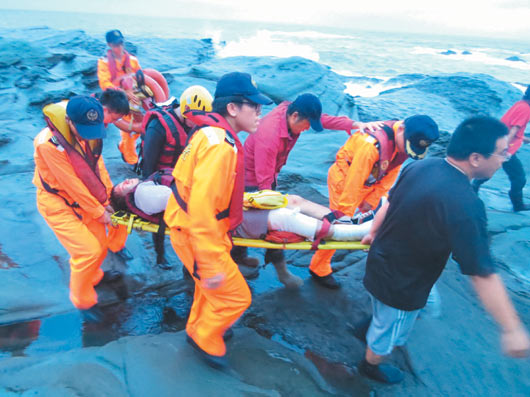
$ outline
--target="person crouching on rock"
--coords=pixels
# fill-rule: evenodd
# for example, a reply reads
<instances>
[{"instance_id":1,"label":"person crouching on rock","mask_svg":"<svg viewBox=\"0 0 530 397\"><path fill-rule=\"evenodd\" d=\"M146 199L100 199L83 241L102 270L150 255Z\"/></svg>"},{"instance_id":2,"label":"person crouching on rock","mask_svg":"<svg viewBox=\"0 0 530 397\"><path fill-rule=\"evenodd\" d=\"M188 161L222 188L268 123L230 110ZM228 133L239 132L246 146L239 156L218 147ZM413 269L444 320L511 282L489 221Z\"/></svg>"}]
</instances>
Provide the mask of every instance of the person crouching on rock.
<instances>
[{"instance_id":1,"label":"person crouching on rock","mask_svg":"<svg viewBox=\"0 0 530 397\"><path fill-rule=\"evenodd\" d=\"M202 355L209 365L216 367L224 367L226 350L223 335L251 304L251 295L247 284L230 255L232 244L228 232L235 229L242 222L244 183L244 159L243 148L236 134L242 131L253 133L257 128L262 105L271 103L270 99L259 93L249 74L234 72L222 76L217 85L213 105L213 113L191 111L189 117L195 124L204 126L195 132L180 157L173 172L174 181L173 194L168 201L164 219L170 230L171 243L181 261L192 275L195 282L195 295L186 328L188 340Z\"/></svg>"},{"instance_id":2,"label":"person crouching on rock","mask_svg":"<svg viewBox=\"0 0 530 397\"><path fill-rule=\"evenodd\" d=\"M367 344L365 357L359 368L361 373L373 379L387 383L396 383L404 378L399 368L381 362L394 348L405 344L420 311L425 305L430 291L442 272L451 254L459 266L462 273L471 277L472 283L485 307L502 328L502 346L506 354L516 357L528 356L530 345L528 335L510 300L500 277L495 273L496 267L489 249L486 212L483 204L473 190L469 180L476 178L491 178L508 156L507 128L501 121L488 117L473 117L461 123L452 135L445 159L431 158L408 165L391 191L387 201L376 214L371 231L361 242L371 245L367 259L364 284L372 299L373 316L365 337Z\"/></svg>"},{"instance_id":3,"label":"person crouching on rock","mask_svg":"<svg viewBox=\"0 0 530 397\"><path fill-rule=\"evenodd\" d=\"M335 211L327 216L330 222L343 216L345 221L356 214L366 214L376 209L381 200L387 193L396 180L403 162L409 157L419 159L424 157L430 144L439 137L438 125L428 115L415 115L404 120L396 120L384 121L383 126L373 131L361 132L351 135L344 145L337 152L335 163L330 167L328 174L328 184L330 208ZM309 267L310 273L317 282L326 287L334 289L341 286L333 277L331 263L334 250L318 250L313 256Z\"/></svg>"},{"instance_id":4,"label":"person crouching on rock","mask_svg":"<svg viewBox=\"0 0 530 397\"><path fill-rule=\"evenodd\" d=\"M107 248L115 252L123 247L127 236L125 228L106 228L110 223L113 210L109 204L109 200L112 184L102 158L102 138L106 137L103 108L96 98L85 96L75 96L68 101L47 105L43 110L48 126L37 135L34 141L35 172L33 182L37 188L37 209L70 255L70 298L75 307L82 309L88 309L98 303L97 294L94 288L103 278L104 274L100 267L107 254Z\"/></svg>"},{"instance_id":5,"label":"person crouching on rock","mask_svg":"<svg viewBox=\"0 0 530 397\"><path fill-rule=\"evenodd\" d=\"M323 230L324 221L320 220L321 216L310 216L319 210L321 214L328 214L330 209L294 195L289 195L287 207L268 210L251 208L243 211L243 222L233 231L233 236L249 239L261 239L266 238L269 232L274 231L293 233L313 242L316 239L343 241L359 241L367 234L371 226L371 221L358 225L349 224L345 225L338 224L326 226ZM172 179L166 178L163 170L155 173L144 181L137 179L128 179L114 186L111 193L111 205L116 211L123 210L137 215L154 223L159 223L160 215L165 209L172 192L170 186ZM296 288L303 284L302 279L292 274L286 267L275 267L280 281L288 288Z\"/></svg>"}]
</instances>

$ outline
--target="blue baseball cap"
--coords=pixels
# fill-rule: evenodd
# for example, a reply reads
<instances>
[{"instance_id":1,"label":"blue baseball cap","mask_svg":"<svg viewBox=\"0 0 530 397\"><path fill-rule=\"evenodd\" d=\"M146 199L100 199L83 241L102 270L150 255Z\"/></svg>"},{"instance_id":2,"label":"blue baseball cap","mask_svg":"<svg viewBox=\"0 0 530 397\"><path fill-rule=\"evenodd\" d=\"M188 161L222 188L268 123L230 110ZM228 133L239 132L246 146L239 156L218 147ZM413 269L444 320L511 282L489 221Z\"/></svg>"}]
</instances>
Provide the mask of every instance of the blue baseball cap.
<instances>
[{"instance_id":1,"label":"blue baseball cap","mask_svg":"<svg viewBox=\"0 0 530 397\"><path fill-rule=\"evenodd\" d=\"M107 32L105 37L108 44L114 44L118 45L123 43L124 41L124 37L121 32L121 31L115 29Z\"/></svg>"},{"instance_id":2,"label":"blue baseball cap","mask_svg":"<svg viewBox=\"0 0 530 397\"><path fill-rule=\"evenodd\" d=\"M87 140L94 139L101 139L106 137L106 130L103 122L104 118L104 113L103 108L99 101L96 98L88 96L74 96L69 101L66 108L66 113L69 118L74 124L79 134L82 138Z\"/></svg>"},{"instance_id":3,"label":"blue baseball cap","mask_svg":"<svg viewBox=\"0 0 530 397\"><path fill-rule=\"evenodd\" d=\"M301 95L297 97L293 103L294 109L301 117L309 120L312 129L318 132L322 131L323 127L321 123L322 105L318 97L312 94L307 93Z\"/></svg>"},{"instance_id":4,"label":"blue baseball cap","mask_svg":"<svg viewBox=\"0 0 530 397\"><path fill-rule=\"evenodd\" d=\"M439 138L439 130L435 121L427 115L414 115L404 120L404 129L405 148L408 155L414 159L421 159L425 157L428 147Z\"/></svg>"},{"instance_id":5,"label":"blue baseball cap","mask_svg":"<svg viewBox=\"0 0 530 397\"><path fill-rule=\"evenodd\" d=\"M250 73L232 72L222 76L217 84L214 96L216 98L239 96L257 104L266 105L272 104L272 100L259 92L255 83L252 79Z\"/></svg>"}]
</instances>

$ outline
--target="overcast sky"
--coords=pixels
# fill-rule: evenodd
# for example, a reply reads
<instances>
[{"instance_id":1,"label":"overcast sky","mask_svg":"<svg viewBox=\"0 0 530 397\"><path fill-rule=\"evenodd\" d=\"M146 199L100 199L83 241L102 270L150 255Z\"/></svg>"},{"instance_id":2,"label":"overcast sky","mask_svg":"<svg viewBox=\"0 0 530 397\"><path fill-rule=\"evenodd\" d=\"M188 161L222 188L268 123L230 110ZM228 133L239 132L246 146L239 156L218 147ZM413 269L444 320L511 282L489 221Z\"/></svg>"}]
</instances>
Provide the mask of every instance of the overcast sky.
<instances>
[{"instance_id":1,"label":"overcast sky","mask_svg":"<svg viewBox=\"0 0 530 397\"><path fill-rule=\"evenodd\" d=\"M0 8L21 9L39 9L120 14L121 13L188 18L210 18L215 19L277 22L293 24L334 26L345 27L349 26L373 30L391 30L448 34L466 34L493 37L512 37L530 41L530 0L366 0L362 1L346 0L313 1L309 0L193 0L186 1L174 0L15 0L0 0Z\"/></svg>"}]
</instances>

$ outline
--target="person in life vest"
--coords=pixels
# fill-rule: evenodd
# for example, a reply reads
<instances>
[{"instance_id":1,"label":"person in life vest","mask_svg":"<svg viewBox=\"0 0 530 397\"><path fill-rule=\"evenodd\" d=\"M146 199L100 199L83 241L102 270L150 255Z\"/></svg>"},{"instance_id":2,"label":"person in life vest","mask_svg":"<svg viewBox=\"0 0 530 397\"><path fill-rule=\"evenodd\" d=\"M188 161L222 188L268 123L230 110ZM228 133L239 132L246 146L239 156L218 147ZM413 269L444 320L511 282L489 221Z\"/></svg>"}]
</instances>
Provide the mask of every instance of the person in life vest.
<instances>
[{"instance_id":1,"label":"person in life vest","mask_svg":"<svg viewBox=\"0 0 530 397\"><path fill-rule=\"evenodd\" d=\"M385 121L383 127L372 132L354 133L337 152L335 163L330 168L328 174L328 184L330 207L334 211L326 216L330 222L350 222L351 217L358 213L362 215L376 209L382 199L388 192L398 176L401 165L409 156L414 159L420 159L425 157L428 148L439 136L438 126L428 115L415 115L403 120ZM318 250L313 256L309 268L311 276L320 284L328 288L335 289L341 287L332 274L331 261L334 251Z\"/></svg>"},{"instance_id":2,"label":"person in life vest","mask_svg":"<svg viewBox=\"0 0 530 397\"><path fill-rule=\"evenodd\" d=\"M103 121L106 128L110 124L111 124L128 115L130 110L129 103L126 95L123 90L109 88L104 91L98 95L94 95L99 101L103 107L104 117Z\"/></svg>"},{"instance_id":3,"label":"person in life vest","mask_svg":"<svg viewBox=\"0 0 530 397\"><path fill-rule=\"evenodd\" d=\"M269 240L277 236L276 231L296 234L296 236L287 235L280 233L280 238L291 238L300 236L307 240L314 241L326 240L345 241L360 241L370 229L371 221L365 222L361 225L349 224L345 225L339 224L334 225L326 224L327 219L319 220L323 215L316 217L311 216L315 208L322 214L328 214L330 209L294 195L284 196L278 193L278 197L289 199L285 208L265 209L247 208L243 213L243 221L233 232L233 236L249 239L264 239ZM134 214L151 222L159 224L172 192L170 186L173 180L168 170L162 170L156 172L142 182L138 178L127 179L113 187L110 198L112 207L117 211L123 210ZM290 283L290 274L278 268L278 275L281 282L288 288L298 287L298 284Z\"/></svg>"},{"instance_id":4,"label":"person in life vest","mask_svg":"<svg viewBox=\"0 0 530 397\"><path fill-rule=\"evenodd\" d=\"M302 133L310 128L318 132L324 129L343 130L349 133L353 130L374 129L379 123L368 123L356 122L344 116L338 117L322 114L322 105L319 98L312 94L306 93L297 97L293 102L285 101L281 103L261 120L257 132L247 138L244 145L245 151L245 191L253 191L276 188L278 174L287 161L288 156ZM272 262L276 269L286 269L286 264L283 251L268 249L265 255L265 262ZM232 254L237 263L248 265L258 260L247 257L247 251L245 247L235 247ZM295 280L296 276L293 275L293 282L301 282L301 279Z\"/></svg>"},{"instance_id":5,"label":"person in life vest","mask_svg":"<svg viewBox=\"0 0 530 397\"><path fill-rule=\"evenodd\" d=\"M173 169L187 141L188 134L195 125L184 115L187 110L196 110L211 111L213 98L206 88L198 85L194 85L184 90L180 98L180 103L174 99L169 105L154 109L146 113L143 123L145 132L142 137L140 168L142 177L147 178L158 170L168 168Z\"/></svg>"},{"instance_id":6,"label":"person in life vest","mask_svg":"<svg viewBox=\"0 0 530 397\"><path fill-rule=\"evenodd\" d=\"M530 120L530 86L528 86L522 99L518 101L502 116L501 121L507 126L509 131L508 138L509 145L508 152L510 156L509 160L503 163L502 167L508 176L510 181L511 187L509 192L509 196L515 212L530 210L530 204L523 202L523 189L526 184L526 178L525 171L521 162L516 154L525 139L524 133L527 125ZM489 179L473 180L473 187L478 193L479 187Z\"/></svg>"},{"instance_id":7,"label":"person in life vest","mask_svg":"<svg viewBox=\"0 0 530 397\"><path fill-rule=\"evenodd\" d=\"M124 78L136 72L141 69L138 59L134 56L128 53L124 48L124 38L122 34L119 30L111 30L106 33L106 41L109 48L105 57L98 58L97 73L100 87L103 91L109 88L118 88L124 90L130 103L136 106L140 106L140 102L134 93L131 87ZM124 161L130 164L136 164L138 160L136 149L136 140L140 135L139 133L120 131L121 137L121 141L119 144L119 149L122 154Z\"/></svg>"},{"instance_id":8,"label":"person in life vest","mask_svg":"<svg viewBox=\"0 0 530 397\"><path fill-rule=\"evenodd\" d=\"M77 96L68 101L47 105L43 110L48 126L37 135L34 141L35 172L33 182L37 188L37 209L70 255L70 298L75 307L82 309L88 309L96 304L98 300L94 287L103 279L104 274L100 267L107 254L107 248L115 252L124 246L127 235L125 228L110 228L111 215L114 211L109 204L109 200L112 184L101 156L102 140L106 135L103 121L104 113L102 106L95 97Z\"/></svg>"},{"instance_id":9,"label":"person in life vest","mask_svg":"<svg viewBox=\"0 0 530 397\"><path fill-rule=\"evenodd\" d=\"M207 363L215 367L226 366L224 334L251 304L251 295L247 284L230 255L232 244L229 233L242 222L244 183L244 158L243 147L237 135L241 130L253 134L257 128L262 104L270 104L272 100L259 93L249 74L234 72L223 75L217 84L212 106L214 114L191 110L187 116L196 124L202 126L194 133L184 151L179 158L173 172L174 182L172 186L173 194L168 201L164 219L170 230L170 237L172 245L183 264L192 275L195 282L195 291L193 303L186 327L189 343L197 349Z\"/></svg>"}]
</instances>

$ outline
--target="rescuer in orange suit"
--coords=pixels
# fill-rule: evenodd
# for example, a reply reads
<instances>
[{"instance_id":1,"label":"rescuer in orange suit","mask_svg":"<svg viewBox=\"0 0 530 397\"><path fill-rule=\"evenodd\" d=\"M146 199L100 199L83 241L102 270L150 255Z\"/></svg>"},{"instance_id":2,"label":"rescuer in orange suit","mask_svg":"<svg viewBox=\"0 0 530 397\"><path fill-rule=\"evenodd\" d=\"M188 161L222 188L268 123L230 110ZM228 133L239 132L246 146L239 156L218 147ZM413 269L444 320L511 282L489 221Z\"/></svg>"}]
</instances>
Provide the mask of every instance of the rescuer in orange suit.
<instances>
[{"instance_id":1,"label":"rescuer in orange suit","mask_svg":"<svg viewBox=\"0 0 530 397\"><path fill-rule=\"evenodd\" d=\"M107 254L108 248L115 252L123 248L127 236L126 229L110 227L111 215L114 211L108 202L112 184L101 156L102 140L106 135L103 121L104 115L103 108L96 98L85 96L77 96L68 101L48 105L42 109L48 126L39 133L34 141L35 172L33 182L37 188L37 208L64 247L70 255L70 298L75 307L82 309L88 309L97 303L97 295L94 287L103 279L104 274L100 267Z\"/></svg>"},{"instance_id":2,"label":"rescuer in orange suit","mask_svg":"<svg viewBox=\"0 0 530 397\"><path fill-rule=\"evenodd\" d=\"M221 368L227 365L225 357L226 347L223 339L231 335L230 327L243 313L251 303L251 295L247 284L230 254L232 244L229 233L242 222L242 207L244 187L244 161L243 148L236 134L241 131L252 133L256 131L262 104L270 104L271 100L259 93L249 74L234 72L222 76L217 85L213 105L213 113L198 111L187 111L186 116L195 124L204 126L195 132L180 157L173 171L175 182L172 186L173 193L168 202L164 219L170 229L170 237L173 248L195 281L195 295L186 328L188 341L212 367Z\"/></svg>"},{"instance_id":3,"label":"rescuer in orange suit","mask_svg":"<svg viewBox=\"0 0 530 397\"><path fill-rule=\"evenodd\" d=\"M428 146L439 137L438 125L427 115L414 115L402 121L398 120L385 121L382 127L372 132L360 132L353 134L339 150L336 156L336 161L330 168L328 174L328 184L330 208L335 211L328 216L329 222L353 222L352 217L357 213L365 213L376 209L382 197L386 195L396 180L402 163L409 157L416 159L423 158L426 154ZM341 286L332 274L331 259L335 250L318 250L313 256L309 267L311 276L320 284L328 288L335 289Z\"/></svg>"},{"instance_id":4,"label":"rescuer in orange suit","mask_svg":"<svg viewBox=\"0 0 530 397\"><path fill-rule=\"evenodd\" d=\"M106 39L109 49L104 57L98 58L97 73L100 87L103 91L109 88L119 88L124 89L131 104L139 106L140 102L136 97L131 88L123 81L123 77L132 74L141 69L138 59L134 56L128 53L124 48L124 38L122 34L119 30L112 30L106 33ZM133 132L120 131L121 141L119 144L119 149L125 162L129 164L136 164L139 160L136 152L136 140L141 134ZM131 119L124 118L127 122Z\"/></svg>"}]
</instances>

